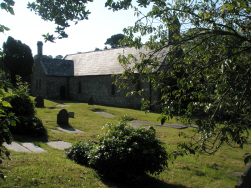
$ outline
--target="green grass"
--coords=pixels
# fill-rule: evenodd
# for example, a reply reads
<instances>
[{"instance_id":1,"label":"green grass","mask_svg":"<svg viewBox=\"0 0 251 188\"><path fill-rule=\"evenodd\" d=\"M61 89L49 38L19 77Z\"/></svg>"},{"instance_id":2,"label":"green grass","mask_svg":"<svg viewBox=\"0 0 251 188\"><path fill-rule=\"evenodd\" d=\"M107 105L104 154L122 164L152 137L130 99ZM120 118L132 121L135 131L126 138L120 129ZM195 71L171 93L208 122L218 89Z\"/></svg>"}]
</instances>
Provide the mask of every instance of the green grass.
<instances>
[{"instance_id":1,"label":"green grass","mask_svg":"<svg viewBox=\"0 0 251 188\"><path fill-rule=\"evenodd\" d=\"M60 140L72 143L79 140L96 140L98 135L103 133L102 127L109 122L117 123L122 115L126 114L130 119L134 119L151 122L157 124L157 120L158 114L154 113L145 114L145 112L136 110L95 105L90 107L85 103L76 103L69 101L55 101L45 100L45 108L37 108L37 117L41 118L49 136L41 138L15 136L16 141L20 142L25 141L31 142L47 151L46 153L22 153L11 151L11 161L5 160L2 166L6 180L0 180L0 187L119 187L169 187L173 188L196 187L214 187L212 188L233 187L239 180L239 178L228 175L234 172L243 172L245 168L243 160L243 154L250 151L251 138L248 144L245 145L244 149L232 148L224 146L214 155L210 156L204 155L197 156L191 155L177 158L172 165L171 160L169 166L166 170L158 175L151 176L147 176L135 184L113 180L107 180L100 176L92 169L77 164L66 158L64 151L52 148L44 143L44 141L53 141ZM59 110L64 108L68 111L72 111L76 114L74 118L69 118L69 123L71 126L85 132L81 134L57 133L50 130L58 128L56 121ZM155 128L158 136L165 145L168 152L176 149L177 144L182 138L178 137L180 130L171 128ZM93 112L102 111L115 115L117 117L104 117ZM192 134L193 128L181 130L188 134ZM61 107L56 105L70 105L66 107ZM176 123L174 119L168 123Z\"/></svg>"}]
</instances>

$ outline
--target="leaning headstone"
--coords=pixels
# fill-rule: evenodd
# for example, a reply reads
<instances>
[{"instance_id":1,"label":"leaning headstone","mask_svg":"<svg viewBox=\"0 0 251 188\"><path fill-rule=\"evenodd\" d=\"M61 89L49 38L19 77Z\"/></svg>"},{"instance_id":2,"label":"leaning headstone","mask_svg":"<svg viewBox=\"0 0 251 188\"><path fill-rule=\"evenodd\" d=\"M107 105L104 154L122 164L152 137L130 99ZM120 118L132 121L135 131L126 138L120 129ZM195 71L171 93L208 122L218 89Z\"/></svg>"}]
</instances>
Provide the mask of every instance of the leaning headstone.
<instances>
[{"instance_id":1,"label":"leaning headstone","mask_svg":"<svg viewBox=\"0 0 251 188\"><path fill-rule=\"evenodd\" d=\"M88 100L88 105L94 105L94 101L92 97L91 96Z\"/></svg>"},{"instance_id":2,"label":"leaning headstone","mask_svg":"<svg viewBox=\"0 0 251 188\"><path fill-rule=\"evenodd\" d=\"M241 175L241 177L239 181L235 186L235 188L250 188L251 186L251 163L248 163L250 164L246 167L243 175Z\"/></svg>"},{"instance_id":3,"label":"leaning headstone","mask_svg":"<svg viewBox=\"0 0 251 188\"><path fill-rule=\"evenodd\" d=\"M68 112L69 117L74 118L74 112L70 111L72 112Z\"/></svg>"},{"instance_id":4,"label":"leaning headstone","mask_svg":"<svg viewBox=\"0 0 251 188\"><path fill-rule=\"evenodd\" d=\"M61 109L57 115L57 124L68 125L69 120L69 116L67 110L63 109L62 110Z\"/></svg>"},{"instance_id":5,"label":"leaning headstone","mask_svg":"<svg viewBox=\"0 0 251 188\"><path fill-rule=\"evenodd\" d=\"M42 96L38 95L35 99L36 105L35 103L35 107L42 108L44 107L44 100Z\"/></svg>"}]
</instances>

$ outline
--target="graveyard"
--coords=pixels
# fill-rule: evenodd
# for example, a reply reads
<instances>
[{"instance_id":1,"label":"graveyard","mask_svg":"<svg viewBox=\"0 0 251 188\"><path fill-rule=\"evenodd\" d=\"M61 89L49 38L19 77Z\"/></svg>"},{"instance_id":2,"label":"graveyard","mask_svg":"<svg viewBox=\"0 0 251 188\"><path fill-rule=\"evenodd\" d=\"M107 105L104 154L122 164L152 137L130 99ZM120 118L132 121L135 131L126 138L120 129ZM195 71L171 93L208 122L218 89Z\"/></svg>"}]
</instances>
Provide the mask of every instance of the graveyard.
<instances>
[{"instance_id":1,"label":"graveyard","mask_svg":"<svg viewBox=\"0 0 251 188\"><path fill-rule=\"evenodd\" d=\"M11 160L4 160L2 167L5 178L0 180L0 187L172 187L176 188L195 187L234 187L238 182L246 167L243 160L243 154L250 152L251 144L251 138L243 149L237 148L231 148L224 144L221 149L213 155L197 154L195 155L191 154L168 161L168 166L164 171L157 175L149 175L138 181L134 180L125 182L114 179L107 179L97 173L94 169L78 164L67 158L64 149L69 147L77 141L97 141L97 136L104 133L103 126L108 123L117 123L125 114L128 121L134 128L152 126L155 130L158 137L164 144L165 149L169 152L177 149L177 144L185 138L179 136L180 131L192 135L195 127L188 127L178 122L174 118L169 121L162 127L157 120L158 114L124 108L118 108L85 103L76 103L71 101L49 100L43 100L45 101L36 107L36 115L43 123L48 135L42 137L36 136L26 136L14 135L14 141L13 148L10 148L10 156ZM17 145L26 149L25 151L14 150ZM33 96L31 100L36 100Z\"/></svg>"}]
</instances>

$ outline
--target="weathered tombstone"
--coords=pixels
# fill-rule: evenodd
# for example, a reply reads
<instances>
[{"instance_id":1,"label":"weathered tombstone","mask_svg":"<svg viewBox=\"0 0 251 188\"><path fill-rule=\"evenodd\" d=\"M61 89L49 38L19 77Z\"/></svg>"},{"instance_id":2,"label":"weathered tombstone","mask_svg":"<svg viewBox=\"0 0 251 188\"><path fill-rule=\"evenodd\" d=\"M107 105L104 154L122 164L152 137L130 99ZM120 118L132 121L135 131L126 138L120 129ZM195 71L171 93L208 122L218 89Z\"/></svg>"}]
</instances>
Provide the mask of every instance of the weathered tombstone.
<instances>
[{"instance_id":1,"label":"weathered tombstone","mask_svg":"<svg viewBox=\"0 0 251 188\"><path fill-rule=\"evenodd\" d=\"M62 111L61 109L57 115L57 124L67 125L66 124L68 125L69 120L69 116L67 110L66 109L62 109Z\"/></svg>"},{"instance_id":2,"label":"weathered tombstone","mask_svg":"<svg viewBox=\"0 0 251 188\"><path fill-rule=\"evenodd\" d=\"M44 100L42 96L38 95L35 99L36 105L35 103L35 107L42 108L44 107Z\"/></svg>"},{"instance_id":3,"label":"weathered tombstone","mask_svg":"<svg viewBox=\"0 0 251 188\"><path fill-rule=\"evenodd\" d=\"M241 177L239 181L235 186L235 188L251 188L251 163L248 163L250 164L246 167L243 175L241 175Z\"/></svg>"},{"instance_id":4,"label":"weathered tombstone","mask_svg":"<svg viewBox=\"0 0 251 188\"><path fill-rule=\"evenodd\" d=\"M92 97L91 96L88 100L88 105L94 105L94 101Z\"/></svg>"},{"instance_id":5,"label":"weathered tombstone","mask_svg":"<svg viewBox=\"0 0 251 188\"><path fill-rule=\"evenodd\" d=\"M68 112L69 117L74 118L74 112L70 111L72 112Z\"/></svg>"}]
</instances>

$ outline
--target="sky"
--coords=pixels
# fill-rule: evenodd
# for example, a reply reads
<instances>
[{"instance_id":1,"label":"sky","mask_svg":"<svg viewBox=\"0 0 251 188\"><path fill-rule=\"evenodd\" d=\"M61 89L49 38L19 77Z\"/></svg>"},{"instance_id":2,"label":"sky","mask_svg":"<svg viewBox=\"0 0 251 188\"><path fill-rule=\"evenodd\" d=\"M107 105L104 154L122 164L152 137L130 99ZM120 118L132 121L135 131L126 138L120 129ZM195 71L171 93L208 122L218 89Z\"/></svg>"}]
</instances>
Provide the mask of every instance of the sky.
<instances>
[{"instance_id":1,"label":"sky","mask_svg":"<svg viewBox=\"0 0 251 188\"><path fill-rule=\"evenodd\" d=\"M4 10L0 9L0 24L1 24L11 29L0 34L0 48L2 48L2 44L7 41L8 36L12 36L14 39L19 40L27 45L31 48L33 56L37 54L37 41L43 41L43 54L55 56L60 55L64 56L68 54L74 54L80 52L84 52L93 51L96 47L102 49L106 46L104 44L107 38L110 38L113 34L123 33L123 29L129 26L133 26L137 19L134 15L134 10L122 10L115 12L104 7L106 0L94 0L94 2L87 4L87 8L91 13L88 20L80 21L77 25L71 24L73 25L65 30L68 35L68 38L56 40L56 43L47 42L45 43L42 34L48 33L52 34L57 26L52 22L48 22L43 20L33 12L26 8L28 3L36 0L15 0L14 10L15 14L14 16ZM147 9L142 10L147 12Z\"/></svg>"}]
</instances>

